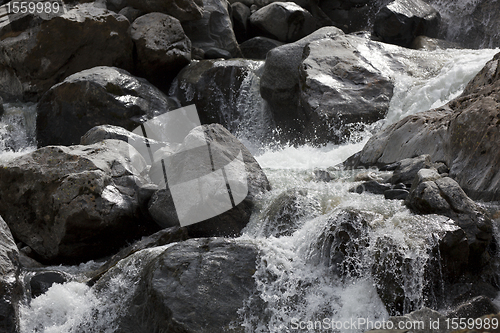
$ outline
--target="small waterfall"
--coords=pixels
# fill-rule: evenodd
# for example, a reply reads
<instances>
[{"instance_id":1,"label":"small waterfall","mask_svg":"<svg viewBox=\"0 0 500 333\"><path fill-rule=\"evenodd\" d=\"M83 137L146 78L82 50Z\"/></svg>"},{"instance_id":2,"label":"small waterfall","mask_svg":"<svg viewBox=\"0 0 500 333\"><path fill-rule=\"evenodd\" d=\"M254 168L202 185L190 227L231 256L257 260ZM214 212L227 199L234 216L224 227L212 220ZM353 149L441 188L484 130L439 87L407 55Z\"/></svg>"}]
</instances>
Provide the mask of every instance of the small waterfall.
<instances>
[{"instance_id":1,"label":"small waterfall","mask_svg":"<svg viewBox=\"0 0 500 333\"><path fill-rule=\"evenodd\" d=\"M14 103L4 104L4 113L0 119L0 153L2 156L2 160L4 160L10 156L12 157L19 153L27 152L36 148L36 104L28 103L29 104Z\"/></svg>"}]
</instances>

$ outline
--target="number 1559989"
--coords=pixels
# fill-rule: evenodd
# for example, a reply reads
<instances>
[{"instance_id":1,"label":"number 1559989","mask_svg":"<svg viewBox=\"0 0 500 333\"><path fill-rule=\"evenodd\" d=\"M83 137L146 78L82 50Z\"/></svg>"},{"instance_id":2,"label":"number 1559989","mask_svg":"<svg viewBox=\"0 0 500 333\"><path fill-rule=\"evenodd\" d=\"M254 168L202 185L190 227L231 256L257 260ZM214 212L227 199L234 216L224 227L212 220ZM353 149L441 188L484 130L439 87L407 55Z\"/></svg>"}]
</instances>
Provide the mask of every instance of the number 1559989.
<instances>
[{"instance_id":1,"label":"number 1559989","mask_svg":"<svg viewBox=\"0 0 500 333\"><path fill-rule=\"evenodd\" d=\"M21 1L11 1L5 5L7 10L7 14L15 14L19 13L24 14L35 14L35 13L39 14L43 13L50 14L57 14L61 10L61 6L57 1L53 2L45 1L47 2L39 1L41 2Z\"/></svg>"}]
</instances>

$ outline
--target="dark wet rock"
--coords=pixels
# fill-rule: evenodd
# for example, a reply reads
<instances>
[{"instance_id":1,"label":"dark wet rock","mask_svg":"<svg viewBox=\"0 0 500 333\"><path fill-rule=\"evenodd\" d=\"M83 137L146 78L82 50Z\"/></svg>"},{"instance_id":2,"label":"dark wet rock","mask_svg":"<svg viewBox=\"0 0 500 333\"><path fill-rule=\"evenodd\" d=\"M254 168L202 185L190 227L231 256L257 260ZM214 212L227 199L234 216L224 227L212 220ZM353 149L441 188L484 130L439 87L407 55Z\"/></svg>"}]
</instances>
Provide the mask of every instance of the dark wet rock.
<instances>
[{"instance_id":1,"label":"dark wet rock","mask_svg":"<svg viewBox=\"0 0 500 333\"><path fill-rule=\"evenodd\" d=\"M293 2L274 2L252 13L250 17L250 22L253 27L263 32L264 34L283 42L294 42L308 35L317 29L317 25L316 21L310 13Z\"/></svg>"},{"instance_id":2,"label":"dark wet rock","mask_svg":"<svg viewBox=\"0 0 500 333\"><path fill-rule=\"evenodd\" d=\"M240 48L245 58L254 59L265 60L267 54L270 50L275 48L284 44L285 43L269 38L265 37L257 36L246 41L240 44Z\"/></svg>"},{"instance_id":3,"label":"dark wet rock","mask_svg":"<svg viewBox=\"0 0 500 333\"><path fill-rule=\"evenodd\" d=\"M94 291L104 293L109 298L122 304L125 309L117 319L117 332L130 333L153 332L217 332L232 325L239 326L241 322L239 311L250 299L258 298L254 276L259 255L258 247L248 240L214 238L190 239L168 247L158 247L141 251L121 261L103 276L94 287ZM125 294L117 291L115 284L117 280L130 282L130 287Z\"/></svg>"},{"instance_id":4,"label":"dark wet rock","mask_svg":"<svg viewBox=\"0 0 500 333\"><path fill-rule=\"evenodd\" d=\"M232 26L231 18L229 12L230 5L224 0L203 0L203 14L202 18L196 20L184 21L181 20L184 31L191 41L193 47L197 47L203 49L206 53L211 51L211 49L219 49L227 52L233 57L239 57L241 54Z\"/></svg>"},{"instance_id":5,"label":"dark wet rock","mask_svg":"<svg viewBox=\"0 0 500 333\"><path fill-rule=\"evenodd\" d=\"M439 312L427 307L422 307L422 308L401 316L390 317L388 321L392 322L395 327L415 327L414 329L409 330L399 330L400 333L408 332L423 333L445 333L449 331L446 320L447 317ZM398 332L398 330L389 330L386 332ZM433 326L431 328L431 322Z\"/></svg>"},{"instance_id":6,"label":"dark wet rock","mask_svg":"<svg viewBox=\"0 0 500 333\"><path fill-rule=\"evenodd\" d=\"M344 33L340 29L333 27L327 27L318 30L306 37L296 42L274 48L268 52L262 75L260 90L263 98L268 102L277 122L284 132L290 132L289 137L292 138L298 136L297 132L300 132L303 128L306 117L303 111L298 107L299 103L300 90L299 85L299 68L301 64L304 49L310 42L328 37L333 37Z\"/></svg>"},{"instance_id":7,"label":"dark wet rock","mask_svg":"<svg viewBox=\"0 0 500 333\"><path fill-rule=\"evenodd\" d=\"M421 214L439 214L444 215L454 220L456 224L462 228L467 235L470 250L469 257L469 267L481 267L488 263L490 259L488 252L492 237L492 221L488 214L478 205L466 195L457 182L448 177L442 177L434 170L434 176L431 174L426 176L421 169L416 177L411 189L410 194L405 202L408 207L414 211Z\"/></svg>"},{"instance_id":8,"label":"dark wet rock","mask_svg":"<svg viewBox=\"0 0 500 333\"><path fill-rule=\"evenodd\" d=\"M357 46L359 42L354 39L341 36L311 42L305 47L302 62L299 73L300 100L308 120L303 134L315 143L324 144L328 142L334 142L338 143L344 141L349 134L345 125L356 123L372 123L385 117L393 91L393 85L392 80L374 67L369 61L360 55Z\"/></svg>"},{"instance_id":9,"label":"dark wet rock","mask_svg":"<svg viewBox=\"0 0 500 333\"><path fill-rule=\"evenodd\" d=\"M332 273L342 277L351 276L358 276L362 269L360 260L358 260L364 248L368 247L369 241L368 232L370 228L368 223L374 219L375 214L357 211L358 210L343 210L330 215L327 227L320 235L315 246L318 252L316 259L323 263L331 269Z\"/></svg>"},{"instance_id":10,"label":"dark wet rock","mask_svg":"<svg viewBox=\"0 0 500 333\"><path fill-rule=\"evenodd\" d=\"M491 201L500 199L500 177L498 177L500 162L499 148L500 138L500 131L498 125L500 121L500 112L497 107L500 96L500 54L497 54L476 76L467 86L463 94L443 107L409 116L386 128L372 137L357 157L357 162L353 165L363 165L367 166L393 163L405 158L429 153L432 162L443 161L449 168L449 174L451 178L455 179L464 190L471 198Z\"/></svg>"},{"instance_id":11,"label":"dark wet rock","mask_svg":"<svg viewBox=\"0 0 500 333\"><path fill-rule=\"evenodd\" d=\"M128 6L135 8L147 13L156 12L164 13L176 18L181 22L201 19L203 16L203 12L204 8L202 0L131 0L127 0Z\"/></svg>"},{"instance_id":12,"label":"dark wet rock","mask_svg":"<svg viewBox=\"0 0 500 333\"><path fill-rule=\"evenodd\" d=\"M459 49L463 48L458 44L444 40L433 38L425 36L417 36L413 41L409 47L413 49L420 50L432 51L440 49Z\"/></svg>"},{"instance_id":13,"label":"dark wet rock","mask_svg":"<svg viewBox=\"0 0 500 333\"><path fill-rule=\"evenodd\" d=\"M374 32L384 42L398 45L406 47L410 46L413 40L418 36L424 35L430 37L437 37L440 22L441 18L439 13L433 7L421 0L395 0L382 8L377 15L374 24Z\"/></svg>"},{"instance_id":14,"label":"dark wet rock","mask_svg":"<svg viewBox=\"0 0 500 333\"><path fill-rule=\"evenodd\" d=\"M353 192L361 194L361 193L366 192L372 193L375 194L383 194L387 191L391 189L391 185L387 184L382 184L375 180L369 180L349 189L349 192Z\"/></svg>"},{"instance_id":15,"label":"dark wet rock","mask_svg":"<svg viewBox=\"0 0 500 333\"><path fill-rule=\"evenodd\" d=\"M237 41L241 43L248 39L248 32L249 18L251 14L250 8L246 5L241 2L233 2L231 5L232 18L233 24L233 28ZM241 50L241 44L240 47Z\"/></svg>"},{"instance_id":16,"label":"dark wet rock","mask_svg":"<svg viewBox=\"0 0 500 333\"><path fill-rule=\"evenodd\" d=\"M246 181L248 188L248 193L243 201L227 211L221 214L198 223L188 225L187 228L190 236L195 237L224 236L231 236L239 234L249 221L255 198L258 194L271 189L266 176L255 159L244 145L226 129L218 124L200 126L193 129L185 139L183 145L190 145L200 140L210 145L211 154L222 158L217 165L226 165L234 159L241 150L246 172ZM154 220L162 227L179 226L179 222L170 188L157 190L149 202L149 211ZM190 173L199 174L203 164L211 161L201 161L195 156L186 155L179 160L173 161L172 168L177 168L182 175L188 179L193 179L188 177ZM152 167L150 174L162 174L160 164ZM211 170L212 166L205 166ZM186 196L192 195L185 192Z\"/></svg>"},{"instance_id":17,"label":"dark wet rock","mask_svg":"<svg viewBox=\"0 0 500 333\"><path fill-rule=\"evenodd\" d=\"M394 185L393 188L396 189L407 189L406 185L403 183L398 183Z\"/></svg>"},{"instance_id":18,"label":"dark wet rock","mask_svg":"<svg viewBox=\"0 0 500 333\"><path fill-rule=\"evenodd\" d=\"M149 236L147 236L131 245L122 249L116 254L111 257L106 263L90 274L92 275L87 284L92 285L96 282L107 272L115 266L122 260L130 256L139 251L150 248L162 246L172 243L186 241L189 237L186 228L174 227L163 229Z\"/></svg>"},{"instance_id":19,"label":"dark wet rock","mask_svg":"<svg viewBox=\"0 0 500 333\"><path fill-rule=\"evenodd\" d=\"M390 182L393 184L399 183L403 183L409 187L413 182L419 170L432 167L432 163L429 155L422 155L417 157L404 159L398 162L398 166L394 170L393 176L391 177Z\"/></svg>"},{"instance_id":20,"label":"dark wet rock","mask_svg":"<svg viewBox=\"0 0 500 333\"><path fill-rule=\"evenodd\" d=\"M346 33L350 33L367 30L371 28L370 20L374 17L375 12L379 10L379 3L375 1L364 1L359 3L346 1L320 1L319 6L324 13L336 26L340 28Z\"/></svg>"},{"instance_id":21,"label":"dark wet rock","mask_svg":"<svg viewBox=\"0 0 500 333\"><path fill-rule=\"evenodd\" d=\"M10 229L0 215L0 319L0 331L4 332L15 333L20 332L19 321L19 306L22 296L22 291L21 284L18 278L20 268L19 259L19 251L13 238Z\"/></svg>"},{"instance_id":22,"label":"dark wet rock","mask_svg":"<svg viewBox=\"0 0 500 333\"><path fill-rule=\"evenodd\" d=\"M478 318L486 315L499 313L500 309L492 300L484 296L478 296L460 305L447 314L447 318Z\"/></svg>"},{"instance_id":23,"label":"dark wet rock","mask_svg":"<svg viewBox=\"0 0 500 333\"><path fill-rule=\"evenodd\" d=\"M54 85L70 75L95 66L114 66L130 70L132 66L132 54L133 44L127 32L130 22L123 16L107 10L95 7L91 4L80 4L63 14L47 19L28 16L31 22L25 30L17 31L3 38L0 42L1 83L7 85L5 89L0 85L0 91L5 91L9 94L24 94L25 99L36 99Z\"/></svg>"},{"instance_id":24,"label":"dark wet rock","mask_svg":"<svg viewBox=\"0 0 500 333\"><path fill-rule=\"evenodd\" d=\"M204 50L204 58L207 59L231 59L232 57L231 53L228 51L220 48L214 47L209 47Z\"/></svg>"},{"instance_id":25,"label":"dark wet rock","mask_svg":"<svg viewBox=\"0 0 500 333\"><path fill-rule=\"evenodd\" d=\"M139 192L140 182L147 183L140 175L144 170L136 169L141 165L145 168L145 162L139 154L132 154L135 150L125 142L117 140L106 140L90 146L53 146L42 148L2 164L0 174L3 181L0 185L0 212L5 218L15 237L29 246L36 252L38 258L47 262L76 262L103 257L115 251L128 242L158 228L141 214Z\"/></svg>"},{"instance_id":26,"label":"dark wet rock","mask_svg":"<svg viewBox=\"0 0 500 333\"><path fill-rule=\"evenodd\" d=\"M385 199L398 200L405 200L409 194L409 191L404 189L392 189L384 191L384 197Z\"/></svg>"},{"instance_id":27,"label":"dark wet rock","mask_svg":"<svg viewBox=\"0 0 500 333\"><path fill-rule=\"evenodd\" d=\"M219 60L206 60L192 63L181 71L173 84L172 91L172 96L176 97L182 105L186 105L195 104L197 108L201 122L205 124L210 123L217 123L222 125L233 133L240 129L241 120L245 115L240 113L241 108L238 107L243 103L248 102L247 92L243 88L243 84L261 75L257 71L261 66L263 62L243 59L232 59L227 61Z\"/></svg>"},{"instance_id":28,"label":"dark wet rock","mask_svg":"<svg viewBox=\"0 0 500 333\"><path fill-rule=\"evenodd\" d=\"M329 172L325 170L322 170L318 169L320 170L315 170L313 171L314 175L314 180L320 182L329 182L333 180L335 178L332 178Z\"/></svg>"},{"instance_id":29,"label":"dark wet rock","mask_svg":"<svg viewBox=\"0 0 500 333\"><path fill-rule=\"evenodd\" d=\"M273 237L288 236L294 233L301 225L299 222L318 216L321 210L320 203L309 195L307 189L299 189L295 188L286 191L279 195L269 206L263 214L264 225L261 231L265 237L275 236Z\"/></svg>"},{"instance_id":30,"label":"dark wet rock","mask_svg":"<svg viewBox=\"0 0 500 333\"><path fill-rule=\"evenodd\" d=\"M183 67L189 64L191 60L191 42L185 34L181 24L177 19L165 14L159 13L150 13L140 17L133 22L130 27L130 34L135 46L135 54L136 58L135 65L137 75L145 78L154 84L158 87L168 87L171 81Z\"/></svg>"},{"instance_id":31,"label":"dark wet rock","mask_svg":"<svg viewBox=\"0 0 500 333\"><path fill-rule=\"evenodd\" d=\"M34 298L39 296L43 294L54 284L62 284L67 282L71 279L69 275L65 273L60 271L56 271L52 270L53 271L44 271L36 272L30 279L29 284L31 292L31 297Z\"/></svg>"},{"instance_id":32,"label":"dark wet rock","mask_svg":"<svg viewBox=\"0 0 500 333\"><path fill-rule=\"evenodd\" d=\"M105 0L106 4L106 8L117 13L127 6L127 0Z\"/></svg>"},{"instance_id":33,"label":"dark wet rock","mask_svg":"<svg viewBox=\"0 0 500 333\"><path fill-rule=\"evenodd\" d=\"M112 67L97 67L74 74L67 78L61 83L56 85L43 95L37 107L37 137L39 146L54 145L64 145L79 144L81 136L95 126L107 124L120 126L128 130L132 130L148 119L172 109L174 102L155 87L143 79L134 77L124 70Z\"/></svg>"},{"instance_id":34,"label":"dark wet rock","mask_svg":"<svg viewBox=\"0 0 500 333\"><path fill-rule=\"evenodd\" d=\"M119 14L125 16L131 23L135 21L136 19L142 15L144 15L144 12L138 9L128 6L119 11Z\"/></svg>"}]
</instances>

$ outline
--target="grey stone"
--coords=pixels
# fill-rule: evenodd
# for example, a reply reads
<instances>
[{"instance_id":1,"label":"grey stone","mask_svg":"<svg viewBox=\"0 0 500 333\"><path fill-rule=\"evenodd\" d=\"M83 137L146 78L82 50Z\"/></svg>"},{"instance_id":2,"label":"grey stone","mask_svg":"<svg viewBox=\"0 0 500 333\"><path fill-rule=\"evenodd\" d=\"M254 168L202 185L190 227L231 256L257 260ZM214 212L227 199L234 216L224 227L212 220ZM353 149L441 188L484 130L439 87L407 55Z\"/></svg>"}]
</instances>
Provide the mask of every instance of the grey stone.
<instances>
[{"instance_id":1,"label":"grey stone","mask_svg":"<svg viewBox=\"0 0 500 333\"><path fill-rule=\"evenodd\" d=\"M128 5L147 13L156 12L164 13L173 16L182 22L200 19L203 17L203 0L131 0L127 0Z\"/></svg>"},{"instance_id":2,"label":"grey stone","mask_svg":"<svg viewBox=\"0 0 500 333\"><path fill-rule=\"evenodd\" d=\"M265 60L267 54L270 50L275 48L284 44L284 43L276 40L264 37L258 36L244 42L240 44L240 48L245 58L254 59Z\"/></svg>"},{"instance_id":3,"label":"grey stone","mask_svg":"<svg viewBox=\"0 0 500 333\"><path fill-rule=\"evenodd\" d=\"M385 199L401 200L405 200L409 194L409 191L404 189L392 189L384 191L384 195Z\"/></svg>"},{"instance_id":4,"label":"grey stone","mask_svg":"<svg viewBox=\"0 0 500 333\"><path fill-rule=\"evenodd\" d=\"M167 87L173 79L182 68L190 63L191 59L191 42L184 32L181 24L177 19L162 13L149 13L140 17L133 22L129 29L130 34L135 46L136 56L135 65L137 75L145 78L160 88Z\"/></svg>"},{"instance_id":5,"label":"grey stone","mask_svg":"<svg viewBox=\"0 0 500 333\"><path fill-rule=\"evenodd\" d=\"M37 106L37 138L39 146L54 145L64 145L79 144L81 136L95 126L107 124L120 126L131 131L146 120L168 111L176 107L175 103L158 89L143 79L134 77L124 70L112 67L96 67L73 75L53 87L43 95Z\"/></svg>"}]
</instances>

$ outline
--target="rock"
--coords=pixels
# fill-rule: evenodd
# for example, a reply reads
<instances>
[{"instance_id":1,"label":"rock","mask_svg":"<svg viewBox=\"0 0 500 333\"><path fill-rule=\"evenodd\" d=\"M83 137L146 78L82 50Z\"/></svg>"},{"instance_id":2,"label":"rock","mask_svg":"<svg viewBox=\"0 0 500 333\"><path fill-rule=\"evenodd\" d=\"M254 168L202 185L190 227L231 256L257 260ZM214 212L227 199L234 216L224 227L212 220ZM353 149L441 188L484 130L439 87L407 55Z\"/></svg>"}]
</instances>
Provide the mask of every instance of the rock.
<instances>
[{"instance_id":1,"label":"rock","mask_svg":"<svg viewBox=\"0 0 500 333\"><path fill-rule=\"evenodd\" d=\"M333 180L335 178L332 178L329 172L325 170L318 169L313 171L314 175L314 181L321 182L329 182Z\"/></svg>"},{"instance_id":2,"label":"rock","mask_svg":"<svg viewBox=\"0 0 500 333\"><path fill-rule=\"evenodd\" d=\"M310 219L319 215L321 210L320 203L309 195L307 189L301 189L293 188L282 193L271 203L263 214L262 220L265 222L262 228L262 233L264 237L275 236L273 237L289 236L295 232L302 225L299 223L305 219Z\"/></svg>"},{"instance_id":3,"label":"rock","mask_svg":"<svg viewBox=\"0 0 500 333\"><path fill-rule=\"evenodd\" d=\"M434 310L427 307L422 307L422 308L404 315L405 316L399 316L391 317L387 320L393 323L394 327L413 327L414 329L405 331L405 332L426 333L444 333L449 332L445 316L439 312ZM438 326L432 327L430 325L431 323ZM394 332L393 330L388 332Z\"/></svg>"},{"instance_id":4,"label":"rock","mask_svg":"<svg viewBox=\"0 0 500 333\"><path fill-rule=\"evenodd\" d=\"M15 333L20 332L19 321L19 307L23 294L22 287L18 277L20 268L19 259L19 251L12 236L10 229L0 215L0 319L0 331L4 332Z\"/></svg>"},{"instance_id":5,"label":"rock","mask_svg":"<svg viewBox=\"0 0 500 333\"><path fill-rule=\"evenodd\" d=\"M153 234L142 239L127 247L122 249L98 269L91 273L92 276L89 280L87 284L92 285L96 283L99 279L122 260L142 250L151 248L158 247L177 242L181 242L187 240L189 237L186 228L173 227L171 228L163 229Z\"/></svg>"},{"instance_id":6,"label":"rock","mask_svg":"<svg viewBox=\"0 0 500 333\"><path fill-rule=\"evenodd\" d=\"M43 294L54 284L62 284L67 282L71 279L67 274L60 271L42 271L34 274L30 279L31 298L35 298Z\"/></svg>"},{"instance_id":7,"label":"rock","mask_svg":"<svg viewBox=\"0 0 500 333\"><path fill-rule=\"evenodd\" d=\"M146 79L159 87L168 87L171 81L183 67L189 64L191 60L191 42L184 32L181 23L176 19L168 15L160 13L150 13L140 17L133 22L130 27L130 35L134 43L137 58L135 63L137 75Z\"/></svg>"},{"instance_id":8,"label":"rock","mask_svg":"<svg viewBox=\"0 0 500 333\"><path fill-rule=\"evenodd\" d=\"M250 22L253 27L263 32L264 34L283 42L294 42L312 33L318 28L315 20L311 14L303 8L292 2L274 2L253 13L250 17Z\"/></svg>"},{"instance_id":9,"label":"rock","mask_svg":"<svg viewBox=\"0 0 500 333\"><path fill-rule=\"evenodd\" d=\"M106 8L117 13L127 6L127 0L106 0Z\"/></svg>"},{"instance_id":10,"label":"rock","mask_svg":"<svg viewBox=\"0 0 500 333\"><path fill-rule=\"evenodd\" d=\"M37 137L39 146L54 145L65 145L78 144L82 135L95 126L107 124L120 126L129 130L136 128L141 122L170 110L175 103L160 91L145 80L132 76L124 70L111 67L96 67L72 75L53 87L43 95L37 107Z\"/></svg>"},{"instance_id":11,"label":"rock","mask_svg":"<svg viewBox=\"0 0 500 333\"><path fill-rule=\"evenodd\" d=\"M80 145L92 145L108 139L120 140L128 143L135 147L150 146L152 150L159 154L168 152L173 153L173 148L166 143L149 138L147 140L142 136L126 130L121 127L109 125L101 125L93 128L83 135L80 141Z\"/></svg>"},{"instance_id":12,"label":"rock","mask_svg":"<svg viewBox=\"0 0 500 333\"><path fill-rule=\"evenodd\" d=\"M184 31L191 41L193 47L197 47L202 49L207 53L214 52L210 50L219 49L227 52L233 57L240 57L241 53L232 26L231 18L229 14L229 4L224 0L203 0L203 14L202 18L194 20L186 21L181 20Z\"/></svg>"},{"instance_id":13,"label":"rock","mask_svg":"<svg viewBox=\"0 0 500 333\"><path fill-rule=\"evenodd\" d=\"M143 332L189 332L212 333L233 325L237 327L241 325L239 310L257 293L254 275L259 255L258 247L248 240L215 238L203 239L189 240L165 247L159 247L140 251L121 261L103 276L93 288L95 292L104 294L108 298L122 304L116 323L118 332L138 333ZM130 287L123 291L116 284L116 280ZM98 309L105 314L109 309Z\"/></svg>"},{"instance_id":14,"label":"rock","mask_svg":"<svg viewBox=\"0 0 500 333\"><path fill-rule=\"evenodd\" d=\"M144 12L138 9L132 8L134 7L127 6L119 11L119 14L124 16L130 21L128 22L133 22L139 17L145 14L144 13Z\"/></svg>"},{"instance_id":15,"label":"rock","mask_svg":"<svg viewBox=\"0 0 500 333\"><path fill-rule=\"evenodd\" d=\"M469 301L462 304L452 311L450 311L447 315L448 318L471 318L475 319L486 315L499 313L500 311L499 307L488 298L483 296L478 296Z\"/></svg>"},{"instance_id":16,"label":"rock","mask_svg":"<svg viewBox=\"0 0 500 333\"><path fill-rule=\"evenodd\" d=\"M218 123L228 129L233 133L237 132L244 116L241 112L240 104L252 100L246 95L248 87L243 85L251 81L257 79L260 74L258 71L263 62L243 59L233 59L228 61L218 60L206 60L198 62L194 62L181 71L173 84L171 96L175 97L180 101L181 105L186 105L195 104L202 124Z\"/></svg>"},{"instance_id":17,"label":"rock","mask_svg":"<svg viewBox=\"0 0 500 333\"><path fill-rule=\"evenodd\" d=\"M489 201L500 200L500 179L499 175L500 157L496 152L500 150L500 130L498 126L500 116L496 100L500 99L500 54L497 54L468 85L463 94L443 107L409 116L375 134L368 142L358 156L355 165L369 166L393 163L402 159L429 153L431 161L443 161L450 169L449 174L451 178L455 179L458 183L471 198ZM397 150L393 147L402 147Z\"/></svg>"},{"instance_id":18,"label":"rock","mask_svg":"<svg viewBox=\"0 0 500 333\"><path fill-rule=\"evenodd\" d=\"M369 180L349 189L349 192L355 193L359 193L360 194L366 191L367 192L375 194L384 194L386 191L391 190L391 186L388 184L382 184L375 180Z\"/></svg>"},{"instance_id":19,"label":"rock","mask_svg":"<svg viewBox=\"0 0 500 333\"><path fill-rule=\"evenodd\" d=\"M250 59L254 59L265 60L267 54L270 50L285 44L279 41L264 37L258 36L245 41L239 45L244 57Z\"/></svg>"},{"instance_id":20,"label":"rock","mask_svg":"<svg viewBox=\"0 0 500 333\"><path fill-rule=\"evenodd\" d=\"M417 36L413 41L409 47L413 49L420 50L432 51L440 49L460 49L462 48L459 44L440 39L432 38L425 36Z\"/></svg>"},{"instance_id":21,"label":"rock","mask_svg":"<svg viewBox=\"0 0 500 333\"><path fill-rule=\"evenodd\" d=\"M405 203L411 209L417 213L424 214L439 214L444 215L454 220L456 224L462 228L467 235L469 247L469 255L468 262L470 267L476 268L481 267L488 263L490 259L488 252L492 237L492 221L486 212L465 194L457 182L448 177L441 177L435 172L434 180L427 180L421 169L411 188L410 193Z\"/></svg>"},{"instance_id":22,"label":"rock","mask_svg":"<svg viewBox=\"0 0 500 333\"><path fill-rule=\"evenodd\" d=\"M404 189L392 189L384 191L384 197L385 199L398 200L405 200L409 194L409 191L408 191Z\"/></svg>"},{"instance_id":23,"label":"rock","mask_svg":"<svg viewBox=\"0 0 500 333\"><path fill-rule=\"evenodd\" d=\"M319 4L321 9L327 17L346 33L351 33L361 31L365 31L371 29L371 25L370 21L373 20L374 12L378 11L380 6L380 2L370 1L364 1L364 3L359 3L344 1L321 1Z\"/></svg>"},{"instance_id":24,"label":"rock","mask_svg":"<svg viewBox=\"0 0 500 333\"><path fill-rule=\"evenodd\" d=\"M145 167L145 162L137 152L134 156L134 149L125 142L116 140L106 140L90 146L52 146L39 149L2 164L0 174L3 181L0 185L0 212L5 218L16 238L28 245L36 252L38 258L46 262L80 262L105 256L115 251L126 243L156 229L141 213L138 182L146 183L139 174L145 171L133 168L131 159L135 160L134 165Z\"/></svg>"},{"instance_id":25,"label":"rock","mask_svg":"<svg viewBox=\"0 0 500 333\"><path fill-rule=\"evenodd\" d=\"M232 18L233 24L233 28L237 41L241 43L247 40L247 35L249 20L251 13L250 8L244 4L240 2L233 2L231 5ZM241 45L240 48L241 50Z\"/></svg>"},{"instance_id":26,"label":"rock","mask_svg":"<svg viewBox=\"0 0 500 333\"><path fill-rule=\"evenodd\" d=\"M135 8L147 13L156 12L164 13L176 18L181 22L201 19L203 17L204 5L202 0L131 0L127 0L128 6Z\"/></svg>"},{"instance_id":27,"label":"rock","mask_svg":"<svg viewBox=\"0 0 500 333\"><path fill-rule=\"evenodd\" d=\"M249 221L255 198L259 193L269 190L270 186L266 176L255 159L243 144L236 139L231 133L219 124L200 126L192 130L185 139L181 147L192 146L194 141L210 145L210 151L214 159L219 159L215 165L215 170L219 170L221 166L227 166L241 151L246 170L246 181L242 178L230 186L246 182L248 187L248 193L243 201L232 208L221 214L194 224L186 226L191 237L230 236L239 234ZM162 227L179 226L179 221L170 188L156 191L149 203L149 211L154 220ZM194 179L195 175L199 175L201 170L207 169L212 170L212 166L203 164L211 161L203 161L198 156L183 155L178 159L173 159L170 166L166 161L167 168L179 173L178 179ZM151 179L156 172L161 174L161 165L151 167ZM191 199L191 193L183 193L186 197L186 201ZM190 211L196 211L195 205ZM178 148L182 151L187 148Z\"/></svg>"},{"instance_id":28,"label":"rock","mask_svg":"<svg viewBox=\"0 0 500 333\"><path fill-rule=\"evenodd\" d=\"M360 122L369 124L384 118L388 110L394 87L391 79L378 70L366 59L358 53L356 40L342 36L337 36L333 38L326 38L309 43L305 48L301 66L299 72L300 103L303 107L308 120L304 132L305 136L318 144L325 144L329 142L338 143L344 141L349 134L349 129L346 125Z\"/></svg>"},{"instance_id":29,"label":"rock","mask_svg":"<svg viewBox=\"0 0 500 333\"><path fill-rule=\"evenodd\" d=\"M26 30L17 31L13 35L5 36L0 42L0 77L5 77L0 83L6 85L5 90L12 93L17 89L17 94L23 94L26 99L37 99L52 86L70 75L95 66L115 66L126 69L132 69L132 54L133 44L128 34L129 22L125 17L101 8L94 7L90 4L80 4L62 14L45 20L35 17L27 16L31 21ZM0 91L4 90L4 86L0 86ZM10 25L16 25L14 20Z\"/></svg>"},{"instance_id":30,"label":"rock","mask_svg":"<svg viewBox=\"0 0 500 333\"><path fill-rule=\"evenodd\" d=\"M333 27L327 27L318 30L306 37L296 42L274 48L268 52L262 75L260 90L262 97L268 102L278 124L285 133L287 133L290 140L300 136L306 119L304 112L298 107L299 103L300 90L299 85L299 68L301 64L304 49L310 42L331 36L332 37L343 34L340 29Z\"/></svg>"},{"instance_id":31,"label":"rock","mask_svg":"<svg viewBox=\"0 0 500 333\"><path fill-rule=\"evenodd\" d=\"M422 35L430 37L437 37L440 22L441 18L439 13L433 7L421 0L395 0L382 8L376 16L373 29L376 35L384 42L409 47L415 38Z\"/></svg>"},{"instance_id":32,"label":"rock","mask_svg":"<svg viewBox=\"0 0 500 333\"><path fill-rule=\"evenodd\" d=\"M391 184L401 183L410 186L420 170L426 168L431 168L432 164L429 155L423 155L413 158L409 158L401 160L398 165L394 171L393 175L390 180Z\"/></svg>"}]
</instances>

